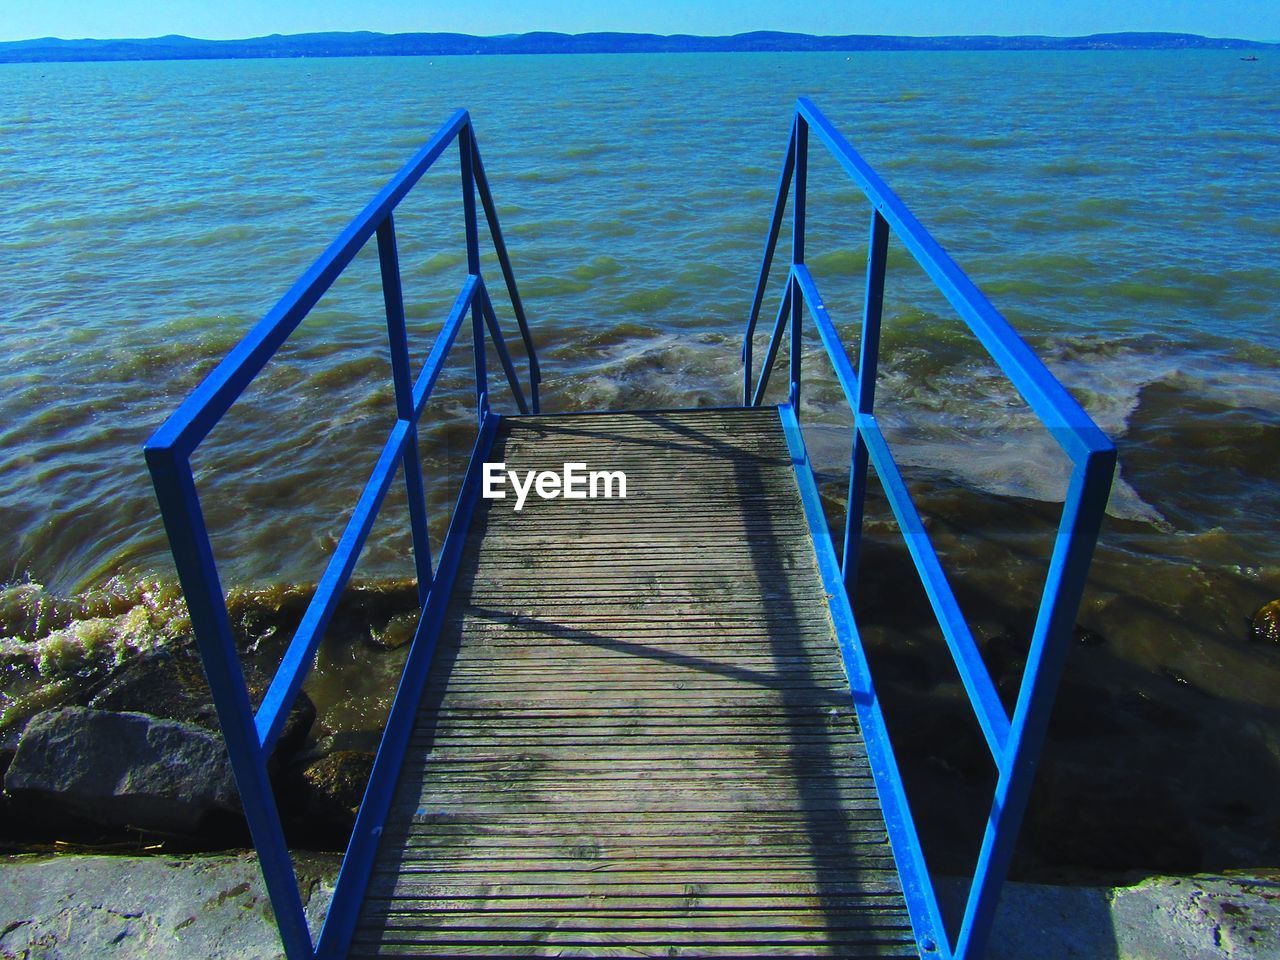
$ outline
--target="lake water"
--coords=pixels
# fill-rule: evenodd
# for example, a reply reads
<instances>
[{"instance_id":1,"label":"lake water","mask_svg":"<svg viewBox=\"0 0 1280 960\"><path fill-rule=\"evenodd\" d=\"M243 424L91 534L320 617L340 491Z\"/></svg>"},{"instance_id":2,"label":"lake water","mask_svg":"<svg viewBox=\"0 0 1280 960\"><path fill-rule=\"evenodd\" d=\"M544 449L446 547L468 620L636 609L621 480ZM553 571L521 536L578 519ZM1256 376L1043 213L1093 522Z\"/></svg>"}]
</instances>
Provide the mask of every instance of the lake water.
<instances>
[{"instance_id":1,"label":"lake water","mask_svg":"<svg viewBox=\"0 0 1280 960\"><path fill-rule=\"evenodd\" d=\"M739 346L796 94L810 95L904 199L1121 447L1120 475L1080 623L1106 637L1108 656L1165 696L1211 696L1234 727L1253 722L1280 744L1280 658L1248 638L1247 615L1280 593L1280 175L1280 57L1246 63L1229 52L742 54L0 65L0 566L6 630L32 642L75 617L170 601L171 562L138 446L455 106L470 108L542 359L545 410L722 405L740 397ZM879 412L980 633L1024 630L1040 586L1066 461L899 246L890 258ZM196 458L206 509L226 584L287 592L318 577L393 416L376 257L371 246L298 331ZM397 216L414 355L421 361L466 272L455 160L425 177ZM809 263L853 349L859 313L869 208L815 140L811 154ZM461 343L424 423L425 464L437 538L474 430L466 343ZM874 502L865 595L870 641L928 634L890 521ZM838 518L850 417L816 340L808 341L803 420ZM365 723L384 704L394 667L354 676L330 653L311 688L336 725ZM361 565L363 578L403 577L411 572L401 500L392 495ZM1115 693L1120 674L1099 665L1092 680Z\"/></svg>"}]
</instances>

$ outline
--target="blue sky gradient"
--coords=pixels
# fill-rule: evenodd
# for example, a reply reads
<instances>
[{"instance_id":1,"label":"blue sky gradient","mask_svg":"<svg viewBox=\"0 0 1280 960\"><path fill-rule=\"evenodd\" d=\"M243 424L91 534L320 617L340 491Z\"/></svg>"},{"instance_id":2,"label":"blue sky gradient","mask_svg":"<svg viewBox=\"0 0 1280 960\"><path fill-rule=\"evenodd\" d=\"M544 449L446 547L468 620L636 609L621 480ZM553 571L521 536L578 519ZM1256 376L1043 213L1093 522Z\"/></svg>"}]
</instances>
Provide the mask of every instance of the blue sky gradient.
<instances>
[{"instance_id":1,"label":"blue sky gradient","mask_svg":"<svg viewBox=\"0 0 1280 960\"><path fill-rule=\"evenodd\" d=\"M642 4L602 3L598 0L532 0L518 3L499 0L367 0L361 4L343 0L218 0L165 0L0 0L0 41L40 37L85 38L148 37L175 33L210 39L240 38L278 33L366 30L385 32L457 32L488 35L544 30L568 32L613 31L723 35L763 29L822 34L950 35L955 34L1033 34L1063 36L1122 31L1172 31L1270 41L1280 40L1280 4L1275 0L1145 0L1141 4L1109 0L1001 0L987 3L970 0L912 0L893 4L878 0L705 0L695 3L654 0Z\"/></svg>"}]
</instances>

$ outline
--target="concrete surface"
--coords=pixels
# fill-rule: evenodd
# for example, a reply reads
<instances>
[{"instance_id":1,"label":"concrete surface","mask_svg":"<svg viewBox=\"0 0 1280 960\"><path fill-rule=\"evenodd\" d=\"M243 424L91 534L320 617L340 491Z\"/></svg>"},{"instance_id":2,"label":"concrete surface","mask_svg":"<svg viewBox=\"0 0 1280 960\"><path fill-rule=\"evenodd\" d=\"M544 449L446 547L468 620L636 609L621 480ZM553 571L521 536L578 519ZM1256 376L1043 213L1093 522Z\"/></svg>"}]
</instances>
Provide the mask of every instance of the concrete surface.
<instances>
[{"instance_id":1,"label":"concrete surface","mask_svg":"<svg viewBox=\"0 0 1280 960\"><path fill-rule=\"evenodd\" d=\"M157 960L199 958L214 960L274 960L282 955L255 858L245 855L178 858L76 855L0 858L0 959L5 960ZM1120 888L1008 884L1005 889L988 958L994 960L1280 960L1280 873L1269 877L1158 877ZM330 898L337 857L311 857L299 864L300 880L313 930L317 932Z\"/></svg>"},{"instance_id":2,"label":"concrete surface","mask_svg":"<svg viewBox=\"0 0 1280 960\"><path fill-rule=\"evenodd\" d=\"M987 960L1225 960L1280 960L1280 879L1208 876L1155 877L1127 887L1078 887L1009 883L1003 892Z\"/></svg>"},{"instance_id":3,"label":"concrete surface","mask_svg":"<svg viewBox=\"0 0 1280 960\"><path fill-rule=\"evenodd\" d=\"M0 860L0 958L6 960L163 960L170 958L186 960L274 960L283 955L255 856L165 857L126 857L91 855L65 855L52 858L16 857ZM299 870L314 937L328 907L338 857L305 862Z\"/></svg>"}]
</instances>

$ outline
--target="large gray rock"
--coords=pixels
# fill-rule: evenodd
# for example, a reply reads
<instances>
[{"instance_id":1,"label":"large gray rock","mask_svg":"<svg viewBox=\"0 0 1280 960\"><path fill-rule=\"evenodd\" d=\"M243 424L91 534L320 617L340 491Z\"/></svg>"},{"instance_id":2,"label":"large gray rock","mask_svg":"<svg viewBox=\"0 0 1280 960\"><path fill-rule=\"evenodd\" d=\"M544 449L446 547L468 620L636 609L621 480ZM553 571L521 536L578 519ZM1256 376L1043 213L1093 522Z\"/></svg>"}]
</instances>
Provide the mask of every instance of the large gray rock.
<instances>
[{"instance_id":1,"label":"large gray rock","mask_svg":"<svg viewBox=\"0 0 1280 960\"><path fill-rule=\"evenodd\" d=\"M211 694L198 653L192 645L184 644L152 651L137 657L115 671L86 704L91 707L103 710L140 712L198 725L216 732L220 729ZM289 713L276 747L276 755L287 756L300 748L306 740L316 717L316 708L305 692L299 692ZM271 678L250 663L243 663L242 668L251 704L256 708L265 696Z\"/></svg>"},{"instance_id":2,"label":"large gray rock","mask_svg":"<svg viewBox=\"0 0 1280 960\"><path fill-rule=\"evenodd\" d=\"M117 713L78 707L69 707L36 715L28 725L3 781L5 789L18 802L37 804L47 816L64 812L100 825L189 834L198 830L203 820L214 812L238 813L240 809L237 791L226 750L219 736L197 725L136 713Z\"/></svg>"}]
</instances>

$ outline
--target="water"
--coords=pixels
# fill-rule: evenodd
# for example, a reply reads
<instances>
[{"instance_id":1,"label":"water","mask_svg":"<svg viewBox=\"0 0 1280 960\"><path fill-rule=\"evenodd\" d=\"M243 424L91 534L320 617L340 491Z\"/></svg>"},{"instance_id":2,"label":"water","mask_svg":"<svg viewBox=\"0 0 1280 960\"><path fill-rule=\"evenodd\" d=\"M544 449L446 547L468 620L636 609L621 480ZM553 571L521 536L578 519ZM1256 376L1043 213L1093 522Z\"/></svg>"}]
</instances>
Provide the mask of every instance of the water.
<instances>
[{"instance_id":1,"label":"water","mask_svg":"<svg viewBox=\"0 0 1280 960\"><path fill-rule=\"evenodd\" d=\"M1280 658L1247 639L1246 616L1280 592L1280 364L1275 351L1280 324L1280 63L1221 52L750 54L3 65L0 87L0 446L0 565L11 689L24 695L109 648L117 658L183 628L168 555L138 445L456 105L470 107L542 358L546 410L733 403L740 390L738 347L796 94L812 95L1121 446L1121 470L1081 623L1107 637L1108 661L1078 668L1110 692L1137 677L1160 697L1210 696L1226 731L1252 723L1280 754ZM376 256L366 250L201 450L196 462L225 583L264 604L318 577L393 415ZM981 635L1024 631L1038 595L1066 462L918 268L892 248L879 412ZM427 177L397 215L414 356L420 363L465 274L456 166L451 158ZM816 142L811 161L809 263L854 351L869 210ZM437 543L474 432L466 344L462 342L428 412L423 437ZM870 643L929 643L891 522L874 501L865 592ZM351 644L328 647L310 687L334 727L375 724L399 661ZM806 344L805 424L838 523L849 415L816 339ZM392 495L358 572L368 579L410 574L402 501Z\"/></svg>"}]
</instances>

